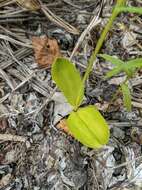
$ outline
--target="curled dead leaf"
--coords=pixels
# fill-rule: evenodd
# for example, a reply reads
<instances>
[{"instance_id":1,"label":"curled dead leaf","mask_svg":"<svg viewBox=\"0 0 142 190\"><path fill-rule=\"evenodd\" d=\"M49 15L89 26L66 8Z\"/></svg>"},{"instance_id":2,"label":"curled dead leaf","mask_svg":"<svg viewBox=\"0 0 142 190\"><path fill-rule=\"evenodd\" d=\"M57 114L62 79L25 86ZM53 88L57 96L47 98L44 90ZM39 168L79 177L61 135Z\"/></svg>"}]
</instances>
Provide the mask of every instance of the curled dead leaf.
<instances>
[{"instance_id":1,"label":"curled dead leaf","mask_svg":"<svg viewBox=\"0 0 142 190\"><path fill-rule=\"evenodd\" d=\"M73 137L72 133L70 132L68 127L67 124L66 119L64 119L60 120L60 122L56 125L57 129L59 129L66 133L67 134Z\"/></svg>"},{"instance_id":2,"label":"curled dead leaf","mask_svg":"<svg viewBox=\"0 0 142 190\"><path fill-rule=\"evenodd\" d=\"M25 8L32 11L35 11L40 9L40 4L38 0L15 0L17 4L18 4L23 8Z\"/></svg>"},{"instance_id":3,"label":"curled dead leaf","mask_svg":"<svg viewBox=\"0 0 142 190\"><path fill-rule=\"evenodd\" d=\"M61 56L59 47L56 39L49 39L48 37L44 36L40 37L32 37L32 44L34 49L36 62L37 62L39 66L43 68L46 67L50 67L52 63L53 63L56 58Z\"/></svg>"}]
</instances>

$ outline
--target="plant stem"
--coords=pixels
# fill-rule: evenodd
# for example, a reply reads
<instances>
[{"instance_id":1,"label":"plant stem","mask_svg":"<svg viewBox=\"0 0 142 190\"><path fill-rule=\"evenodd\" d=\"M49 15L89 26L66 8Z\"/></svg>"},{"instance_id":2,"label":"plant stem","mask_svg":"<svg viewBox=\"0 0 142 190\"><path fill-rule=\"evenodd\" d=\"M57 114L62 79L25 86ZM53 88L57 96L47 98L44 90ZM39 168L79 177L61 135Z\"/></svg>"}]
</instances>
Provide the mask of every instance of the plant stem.
<instances>
[{"instance_id":1,"label":"plant stem","mask_svg":"<svg viewBox=\"0 0 142 190\"><path fill-rule=\"evenodd\" d=\"M123 7L118 7L117 10L119 12L128 12L133 13L142 14L142 7L127 7L123 6L125 7L121 6Z\"/></svg>"},{"instance_id":2,"label":"plant stem","mask_svg":"<svg viewBox=\"0 0 142 190\"><path fill-rule=\"evenodd\" d=\"M106 111L108 111L110 107L111 104L112 106L112 103L116 100L117 96L121 91L121 85L127 83L127 82L129 79L128 75L125 80L121 83L119 87L113 95L109 103L108 107Z\"/></svg>"},{"instance_id":3,"label":"plant stem","mask_svg":"<svg viewBox=\"0 0 142 190\"><path fill-rule=\"evenodd\" d=\"M109 20L104 29L102 32L102 33L98 41L95 49L90 58L88 62L88 66L84 75L83 79L83 83L85 83L85 82L88 77L90 72L91 72L93 65L93 64L96 59L97 55L100 50L107 35L109 31L112 26L113 22L119 13L118 8L119 7L125 5L126 0L117 0L117 2L110 18L109 19Z\"/></svg>"}]
</instances>

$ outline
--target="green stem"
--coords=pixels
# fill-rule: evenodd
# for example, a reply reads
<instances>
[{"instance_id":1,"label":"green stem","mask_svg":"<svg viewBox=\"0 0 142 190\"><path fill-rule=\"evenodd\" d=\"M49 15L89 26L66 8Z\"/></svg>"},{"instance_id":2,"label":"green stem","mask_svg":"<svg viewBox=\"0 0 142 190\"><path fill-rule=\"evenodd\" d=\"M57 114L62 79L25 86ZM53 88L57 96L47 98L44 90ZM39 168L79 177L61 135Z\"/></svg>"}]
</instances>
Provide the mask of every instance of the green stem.
<instances>
[{"instance_id":1,"label":"green stem","mask_svg":"<svg viewBox=\"0 0 142 190\"><path fill-rule=\"evenodd\" d=\"M118 12L128 12L133 13L142 14L142 7L138 8L140 7L127 7L123 6L125 7L120 7L116 8Z\"/></svg>"},{"instance_id":2,"label":"green stem","mask_svg":"<svg viewBox=\"0 0 142 190\"><path fill-rule=\"evenodd\" d=\"M88 66L84 75L83 80L82 78L83 86L90 73L92 69L94 61L96 60L97 55L99 52L107 35L109 31L112 26L113 22L119 13L120 12L116 9L119 7L125 6L125 4L127 0L117 0L117 1L111 16L109 19L109 20L104 29L102 32L102 33L98 41L95 49L90 58L88 62ZM74 109L75 110L77 110L80 105L80 104L77 100L77 103ZM80 89L80 92L78 96L79 97L81 93L82 89Z\"/></svg>"},{"instance_id":3,"label":"green stem","mask_svg":"<svg viewBox=\"0 0 142 190\"><path fill-rule=\"evenodd\" d=\"M119 13L118 8L119 7L125 5L126 0L117 0L116 6L115 7L110 18L109 19L109 20L104 29L102 32L102 33L98 41L95 49L90 58L88 62L88 66L84 75L83 79L83 83L85 83L85 82L88 77L90 72L91 72L93 65L93 64L96 59L97 55L100 50L107 35L109 31L112 26L113 22Z\"/></svg>"},{"instance_id":4,"label":"green stem","mask_svg":"<svg viewBox=\"0 0 142 190\"><path fill-rule=\"evenodd\" d=\"M116 99L121 90L121 85L127 83L127 82L129 79L128 75L125 80L121 83L119 87L113 95L109 103L108 107L106 111L108 112L108 111L110 107L111 104L112 106L112 104Z\"/></svg>"}]
</instances>

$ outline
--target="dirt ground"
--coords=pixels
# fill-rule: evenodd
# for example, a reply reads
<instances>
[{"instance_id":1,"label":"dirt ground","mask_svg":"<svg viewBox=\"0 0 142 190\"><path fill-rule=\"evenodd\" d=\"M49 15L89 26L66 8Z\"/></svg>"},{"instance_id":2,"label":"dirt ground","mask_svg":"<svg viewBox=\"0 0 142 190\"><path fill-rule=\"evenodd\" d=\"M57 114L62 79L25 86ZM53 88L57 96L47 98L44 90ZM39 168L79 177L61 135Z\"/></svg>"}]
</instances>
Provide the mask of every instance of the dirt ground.
<instances>
[{"instance_id":1,"label":"dirt ground","mask_svg":"<svg viewBox=\"0 0 142 190\"><path fill-rule=\"evenodd\" d=\"M83 76L87 66L87 62L108 19L115 4L114 0L40 0L46 11L36 8L34 3L34 10L26 9L30 2L36 2L35 0L31 1L24 1L20 4L13 0L0 0L0 190L138 190L142 189L142 110L142 80L141 69L129 83L132 93L132 100L133 108L131 112L127 112L123 104L122 93L112 102L113 96L119 85L124 78L123 74L108 80L104 80L105 73L112 68L112 64L101 59L97 58L89 78L86 83L85 94L83 105L96 105L107 121L110 127L111 132L111 136L108 144L100 149L90 149L84 146L60 129L58 125L69 113L72 109L51 78L50 66L45 67L38 64L32 42L33 37L57 39L61 55L70 58L76 65ZM116 56L123 60L127 60L142 56L142 17L136 14L122 13L117 18L100 52ZM140 7L142 4L142 0L128 0L128 5Z\"/></svg>"}]
</instances>

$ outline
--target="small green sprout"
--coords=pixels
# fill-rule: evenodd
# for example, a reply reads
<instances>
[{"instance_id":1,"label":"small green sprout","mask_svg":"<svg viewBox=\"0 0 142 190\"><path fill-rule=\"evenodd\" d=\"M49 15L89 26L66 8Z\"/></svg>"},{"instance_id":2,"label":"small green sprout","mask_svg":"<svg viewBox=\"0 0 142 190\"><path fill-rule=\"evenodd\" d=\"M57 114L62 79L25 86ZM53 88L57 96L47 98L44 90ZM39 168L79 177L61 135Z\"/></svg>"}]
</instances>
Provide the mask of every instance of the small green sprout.
<instances>
[{"instance_id":1,"label":"small green sprout","mask_svg":"<svg viewBox=\"0 0 142 190\"><path fill-rule=\"evenodd\" d=\"M109 78L120 73L124 72L127 76L128 78L132 78L135 73L138 69L142 68L142 58L139 58L128 61L125 61L125 62L121 60L118 58L116 58L112 56L105 54L100 54L99 56L110 62L114 65L116 66L110 71L106 74L106 78Z\"/></svg>"},{"instance_id":2,"label":"small green sprout","mask_svg":"<svg viewBox=\"0 0 142 190\"><path fill-rule=\"evenodd\" d=\"M99 112L94 106L88 106L84 108L79 108L82 102L84 94L84 90L85 82L89 75L92 70L93 65L108 33L112 26L117 16L122 12L126 12L142 14L142 8L136 7L126 7L126 0L117 0L114 8L108 22L104 28L97 43L96 47L89 60L87 68L85 74L81 80L79 73L75 67L69 60L62 58L57 59L55 63L52 66L51 74L53 79L56 83L59 88L63 93L69 102L74 108L73 113L72 111L67 120L68 126L75 138L85 145L92 148L98 148L102 146L108 142L109 138L109 128L105 120ZM116 66L116 68L108 73L107 77L110 77L120 72L124 72L130 77L136 70L140 68L139 60L135 60L136 67L132 66L134 62L129 61L126 67L121 60L114 61L112 61ZM126 82L120 86L121 87L124 97L125 106L130 110L131 108L131 98L129 89ZM114 60L113 56L111 60Z\"/></svg>"},{"instance_id":3,"label":"small green sprout","mask_svg":"<svg viewBox=\"0 0 142 190\"><path fill-rule=\"evenodd\" d=\"M67 120L67 123L70 131L74 136L77 139L82 143L87 146L91 148L99 148L108 142L109 138L109 128L105 120L95 106L87 106L83 108L79 108L83 100L84 94L84 86L80 75L78 71L75 67L68 59L62 58L58 58L54 64L53 65L51 71L53 80L55 81L60 90L61 90L68 101L73 107L73 111L70 114Z\"/></svg>"},{"instance_id":4,"label":"small green sprout","mask_svg":"<svg viewBox=\"0 0 142 190\"><path fill-rule=\"evenodd\" d=\"M138 69L142 68L142 58L137 58L129 61L125 61L125 62L119 59L109 55L105 54L100 54L99 56L103 58L107 61L111 62L111 63L116 66L110 71L108 72L107 73L105 77L106 79L109 78L110 78L121 73L125 73L126 77L126 79L120 86L120 88L123 94L123 98L124 104L127 109L127 111L131 111L132 104L131 103L131 94L127 83L130 78L132 78Z\"/></svg>"},{"instance_id":5,"label":"small green sprout","mask_svg":"<svg viewBox=\"0 0 142 190\"><path fill-rule=\"evenodd\" d=\"M123 96L123 99L124 105L129 113L132 109L131 97L131 93L127 83L123 83L120 85Z\"/></svg>"}]
</instances>

